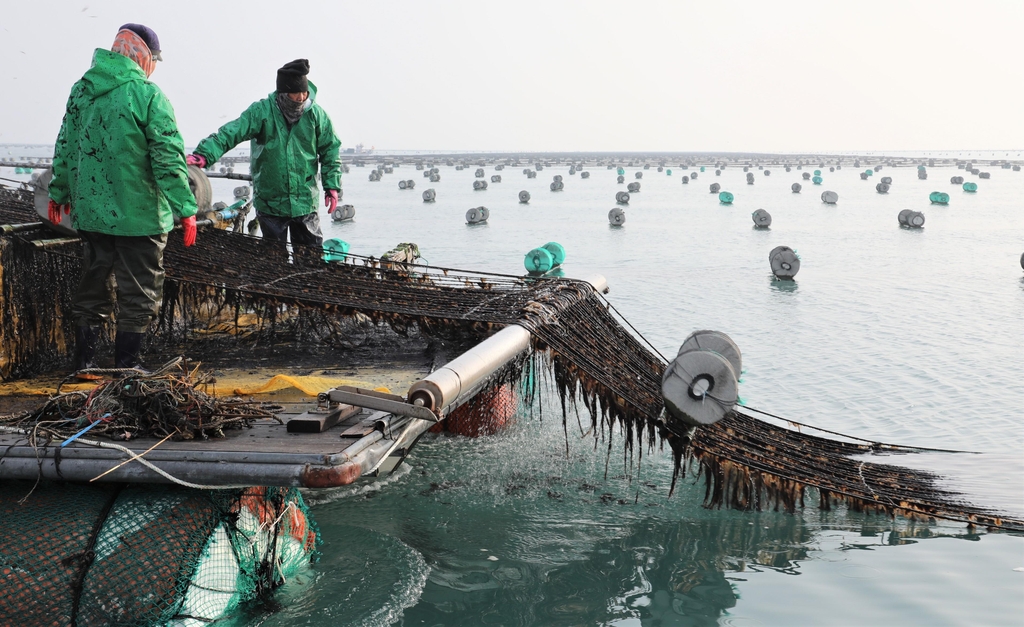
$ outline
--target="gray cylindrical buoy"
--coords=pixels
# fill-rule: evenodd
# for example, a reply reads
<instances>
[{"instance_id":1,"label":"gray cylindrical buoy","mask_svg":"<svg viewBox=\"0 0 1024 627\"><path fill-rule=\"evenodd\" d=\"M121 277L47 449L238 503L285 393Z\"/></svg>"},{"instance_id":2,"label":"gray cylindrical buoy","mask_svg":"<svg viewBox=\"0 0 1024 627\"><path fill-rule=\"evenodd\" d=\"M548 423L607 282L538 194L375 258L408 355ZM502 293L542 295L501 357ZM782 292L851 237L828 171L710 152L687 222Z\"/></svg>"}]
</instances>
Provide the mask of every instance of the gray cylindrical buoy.
<instances>
[{"instance_id":1,"label":"gray cylindrical buoy","mask_svg":"<svg viewBox=\"0 0 1024 627\"><path fill-rule=\"evenodd\" d=\"M475 208L469 209L466 214L466 221L470 224L477 224L485 222L489 216L489 211L484 207Z\"/></svg>"},{"instance_id":2,"label":"gray cylindrical buoy","mask_svg":"<svg viewBox=\"0 0 1024 627\"><path fill-rule=\"evenodd\" d=\"M686 175L683 175L681 179L682 184L688 184L690 181L690 177Z\"/></svg>"},{"instance_id":3,"label":"gray cylindrical buoy","mask_svg":"<svg viewBox=\"0 0 1024 627\"><path fill-rule=\"evenodd\" d=\"M696 180L698 177L698 172L694 172L690 174L690 179L692 180Z\"/></svg>"},{"instance_id":4,"label":"gray cylindrical buoy","mask_svg":"<svg viewBox=\"0 0 1024 627\"><path fill-rule=\"evenodd\" d=\"M722 175L721 174L721 170L720 169L716 169L715 171L715 175L718 176Z\"/></svg>"},{"instance_id":5,"label":"gray cylindrical buoy","mask_svg":"<svg viewBox=\"0 0 1024 627\"><path fill-rule=\"evenodd\" d=\"M800 183L794 183L791 185L791 189L793 193L800 193L802 187Z\"/></svg>"},{"instance_id":6,"label":"gray cylindrical buoy","mask_svg":"<svg viewBox=\"0 0 1024 627\"><path fill-rule=\"evenodd\" d=\"M640 182L632 182L627 185L628 192L632 193L636 193L640 191Z\"/></svg>"},{"instance_id":7,"label":"gray cylindrical buoy","mask_svg":"<svg viewBox=\"0 0 1024 627\"><path fill-rule=\"evenodd\" d=\"M404 191L407 187L407 181L403 180L400 180L398 184L399 189Z\"/></svg>"},{"instance_id":8,"label":"gray cylindrical buoy","mask_svg":"<svg viewBox=\"0 0 1024 627\"><path fill-rule=\"evenodd\" d=\"M770 176L771 172L771 171L766 169L766 170L763 171L764 176Z\"/></svg>"},{"instance_id":9,"label":"gray cylindrical buoy","mask_svg":"<svg viewBox=\"0 0 1024 627\"><path fill-rule=\"evenodd\" d=\"M588 179L590 176L590 172L586 171L581 171L580 174L581 179Z\"/></svg>"},{"instance_id":10,"label":"gray cylindrical buoy","mask_svg":"<svg viewBox=\"0 0 1024 627\"><path fill-rule=\"evenodd\" d=\"M960 185L964 183L964 177L960 176L953 176L950 180L951 184L958 185Z\"/></svg>"},{"instance_id":11,"label":"gray cylindrical buoy","mask_svg":"<svg viewBox=\"0 0 1024 627\"><path fill-rule=\"evenodd\" d=\"M898 221L901 226L907 226L907 216L913 211L908 209L903 209L898 214Z\"/></svg>"},{"instance_id":12,"label":"gray cylindrical buoy","mask_svg":"<svg viewBox=\"0 0 1024 627\"><path fill-rule=\"evenodd\" d=\"M473 183L473 190L479 191L486 190L488 186L487 182L484 180L475 180Z\"/></svg>"},{"instance_id":13,"label":"gray cylindrical buoy","mask_svg":"<svg viewBox=\"0 0 1024 627\"><path fill-rule=\"evenodd\" d=\"M1023 270L1024 268L1024 253L1022 253L1021 258L1021 266Z\"/></svg>"},{"instance_id":14,"label":"gray cylindrical buoy","mask_svg":"<svg viewBox=\"0 0 1024 627\"><path fill-rule=\"evenodd\" d=\"M355 210L353 205L339 205L332 214L332 220L337 222L346 221L353 219L355 215Z\"/></svg>"},{"instance_id":15,"label":"gray cylindrical buoy","mask_svg":"<svg viewBox=\"0 0 1024 627\"><path fill-rule=\"evenodd\" d=\"M824 191L821 195L821 199L823 203L830 204L836 204L839 197L837 193L833 191Z\"/></svg>"},{"instance_id":16,"label":"gray cylindrical buoy","mask_svg":"<svg viewBox=\"0 0 1024 627\"><path fill-rule=\"evenodd\" d=\"M991 176L989 172L980 172L976 175L981 179L990 179L990 175Z\"/></svg>"},{"instance_id":17,"label":"gray cylindrical buoy","mask_svg":"<svg viewBox=\"0 0 1024 627\"><path fill-rule=\"evenodd\" d=\"M927 171L924 169L919 169L918 172L918 178L921 180L926 180L927 178Z\"/></svg>"},{"instance_id":18,"label":"gray cylindrical buoy","mask_svg":"<svg viewBox=\"0 0 1024 627\"><path fill-rule=\"evenodd\" d=\"M860 175L861 180L867 180L868 178L868 174L865 172L861 172ZM805 177L806 179L806 175L805 173Z\"/></svg>"},{"instance_id":19,"label":"gray cylindrical buoy","mask_svg":"<svg viewBox=\"0 0 1024 627\"><path fill-rule=\"evenodd\" d=\"M610 210L608 214L608 218L609 222L612 226L622 226L625 221L625 215L624 211L620 208L617 207Z\"/></svg>"},{"instance_id":20,"label":"gray cylindrical buoy","mask_svg":"<svg viewBox=\"0 0 1024 627\"><path fill-rule=\"evenodd\" d=\"M715 194L719 193L721 189L721 185L718 183L713 183L709 186L710 192L710 193Z\"/></svg>"},{"instance_id":21,"label":"gray cylindrical buoy","mask_svg":"<svg viewBox=\"0 0 1024 627\"><path fill-rule=\"evenodd\" d=\"M890 188L889 184L883 182L879 182L876 186L876 191L883 194L888 193Z\"/></svg>"},{"instance_id":22,"label":"gray cylindrical buoy","mask_svg":"<svg viewBox=\"0 0 1024 627\"><path fill-rule=\"evenodd\" d=\"M635 174L635 178L639 180L640 178L641 180L643 176L643 172L636 172Z\"/></svg>"},{"instance_id":23,"label":"gray cylindrical buoy","mask_svg":"<svg viewBox=\"0 0 1024 627\"><path fill-rule=\"evenodd\" d=\"M811 174L808 172L803 172L802 175L803 180L810 180L811 178Z\"/></svg>"},{"instance_id":24,"label":"gray cylindrical buoy","mask_svg":"<svg viewBox=\"0 0 1024 627\"><path fill-rule=\"evenodd\" d=\"M556 182L561 182L563 181L563 177L560 175L556 175L553 177L553 181Z\"/></svg>"},{"instance_id":25,"label":"gray cylindrical buoy","mask_svg":"<svg viewBox=\"0 0 1024 627\"><path fill-rule=\"evenodd\" d=\"M892 178L890 177L881 177L880 182L885 184L887 185L891 185L892 183Z\"/></svg>"},{"instance_id":26,"label":"gray cylindrical buoy","mask_svg":"<svg viewBox=\"0 0 1024 627\"><path fill-rule=\"evenodd\" d=\"M618 175L616 180L618 184L624 184L625 182L625 177L622 175Z\"/></svg>"},{"instance_id":27,"label":"gray cylindrical buoy","mask_svg":"<svg viewBox=\"0 0 1024 627\"><path fill-rule=\"evenodd\" d=\"M479 178L483 178L485 176L485 172L482 168L478 168L475 173L475 177Z\"/></svg>"},{"instance_id":28,"label":"gray cylindrical buoy","mask_svg":"<svg viewBox=\"0 0 1024 627\"><path fill-rule=\"evenodd\" d=\"M439 182L440 182L441 179L439 174L431 174L429 178L430 182L434 183Z\"/></svg>"},{"instance_id":29,"label":"gray cylindrical buoy","mask_svg":"<svg viewBox=\"0 0 1024 627\"><path fill-rule=\"evenodd\" d=\"M620 192L622 191L616 193L615 198L616 202L620 204L628 204L630 199L630 194L626 192Z\"/></svg>"},{"instance_id":30,"label":"gray cylindrical buoy","mask_svg":"<svg viewBox=\"0 0 1024 627\"><path fill-rule=\"evenodd\" d=\"M752 213L752 218L756 227L761 228L766 228L770 226L772 221L770 214L765 209L758 209Z\"/></svg>"},{"instance_id":31,"label":"gray cylindrical buoy","mask_svg":"<svg viewBox=\"0 0 1024 627\"><path fill-rule=\"evenodd\" d=\"M500 183L502 179L501 175L492 175L491 178L491 182L494 183Z\"/></svg>"},{"instance_id":32,"label":"gray cylindrical buoy","mask_svg":"<svg viewBox=\"0 0 1024 627\"><path fill-rule=\"evenodd\" d=\"M369 172L369 177L368 177L370 182L376 182L380 180L380 174L375 170Z\"/></svg>"},{"instance_id":33,"label":"gray cylindrical buoy","mask_svg":"<svg viewBox=\"0 0 1024 627\"><path fill-rule=\"evenodd\" d=\"M518 198L520 203L525 204L529 202L531 197L529 191L523 190L519 192Z\"/></svg>"},{"instance_id":34,"label":"gray cylindrical buoy","mask_svg":"<svg viewBox=\"0 0 1024 627\"><path fill-rule=\"evenodd\" d=\"M742 357L740 349L727 334L712 330L699 330L691 333L679 348L677 355L681 355L687 352L696 351L709 351L719 354L727 359L737 375L742 374Z\"/></svg>"},{"instance_id":35,"label":"gray cylindrical buoy","mask_svg":"<svg viewBox=\"0 0 1024 627\"><path fill-rule=\"evenodd\" d=\"M563 191L564 187L564 183L560 181L553 181L550 185L550 190L554 192L557 191Z\"/></svg>"},{"instance_id":36,"label":"gray cylindrical buoy","mask_svg":"<svg viewBox=\"0 0 1024 627\"><path fill-rule=\"evenodd\" d=\"M906 209L899 212L898 217L898 221L901 226L912 228L919 228L923 227L925 220L923 213Z\"/></svg>"},{"instance_id":37,"label":"gray cylindrical buoy","mask_svg":"<svg viewBox=\"0 0 1024 627\"><path fill-rule=\"evenodd\" d=\"M775 277L785 280L789 280L795 277L799 270L800 266L800 260L791 248L784 246L775 247L770 253L769 258L771 268Z\"/></svg>"},{"instance_id":38,"label":"gray cylindrical buoy","mask_svg":"<svg viewBox=\"0 0 1024 627\"><path fill-rule=\"evenodd\" d=\"M666 411L672 417L691 427L709 425L719 421L734 407L738 399L738 376L727 359L716 352L696 350L679 354L667 367L663 375L662 388Z\"/></svg>"},{"instance_id":39,"label":"gray cylindrical buoy","mask_svg":"<svg viewBox=\"0 0 1024 627\"><path fill-rule=\"evenodd\" d=\"M435 190L431 188L426 190L422 193L422 197L424 202L434 202L436 199L436 194Z\"/></svg>"}]
</instances>

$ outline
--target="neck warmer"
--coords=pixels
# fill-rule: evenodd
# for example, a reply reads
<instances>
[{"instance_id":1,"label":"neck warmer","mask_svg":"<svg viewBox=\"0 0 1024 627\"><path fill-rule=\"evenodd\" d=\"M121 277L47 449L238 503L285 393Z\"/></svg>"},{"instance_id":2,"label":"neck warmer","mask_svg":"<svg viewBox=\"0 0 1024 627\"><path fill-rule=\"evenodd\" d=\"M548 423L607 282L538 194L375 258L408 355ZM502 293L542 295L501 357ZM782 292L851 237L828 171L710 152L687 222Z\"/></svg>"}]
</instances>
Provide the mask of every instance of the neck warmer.
<instances>
[{"instance_id":1,"label":"neck warmer","mask_svg":"<svg viewBox=\"0 0 1024 627\"><path fill-rule=\"evenodd\" d=\"M148 79L155 69L156 61L144 40L131 30L123 29L118 32L111 50L128 57L135 61L143 70Z\"/></svg>"},{"instance_id":2,"label":"neck warmer","mask_svg":"<svg viewBox=\"0 0 1024 627\"><path fill-rule=\"evenodd\" d=\"M308 96L304 102L296 102L283 93L278 93L276 100L277 104L290 128L297 123L303 113L311 105L311 100Z\"/></svg>"}]
</instances>

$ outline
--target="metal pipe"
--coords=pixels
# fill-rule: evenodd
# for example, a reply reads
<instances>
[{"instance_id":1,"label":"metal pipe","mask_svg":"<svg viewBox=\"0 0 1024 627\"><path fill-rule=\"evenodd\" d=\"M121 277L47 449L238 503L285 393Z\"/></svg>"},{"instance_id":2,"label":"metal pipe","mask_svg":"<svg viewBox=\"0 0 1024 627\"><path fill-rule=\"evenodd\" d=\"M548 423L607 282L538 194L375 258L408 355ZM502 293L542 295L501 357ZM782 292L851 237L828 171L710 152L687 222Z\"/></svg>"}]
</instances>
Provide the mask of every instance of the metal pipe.
<instances>
[{"instance_id":1,"label":"metal pipe","mask_svg":"<svg viewBox=\"0 0 1024 627\"><path fill-rule=\"evenodd\" d=\"M251 181L252 178L251 174L234 173L214 173L204 172L208 178L218 178L225 179L242 180Z\"/></svg>"},{"instance_id":2,"label":"metal pipe","mask_svg":"<svg viewBox=\"0 0 1024 627\"><path fill-rule=\"evenodd\" d=\"M63 245L80 241L80 238L76 237L70 238L61 238L37 240L31 241L32 245L38 248L44 248Z\"/></svg>"},{"instance_id":3,"label":"metal pipe","mask_svg":"<svg viewBox=\"0 0 1024 627\"><path fill-rule=\"evenodd\" d=\"M44 226L43 222L32 222L34 223L10 224L0 225L0 230L5 234L9 234L37 228Z\"/></svg>"},{"instance_id":4,"label":"metal pipe","mask_svg":"<svg viewBox=\"0 0 1024 627\"><path fill-rule=\"evenodd\" d=\"M497 371L529 348L531 335L529 331L518 325L509 325L410 387L407 396L410 403L428 408L436 414L443 414L447 409L467 400L478 391L477 387ZM607 291L607 281L602 275L595 275L586 280L598 291Z\"/></svg>"}]
</instances>

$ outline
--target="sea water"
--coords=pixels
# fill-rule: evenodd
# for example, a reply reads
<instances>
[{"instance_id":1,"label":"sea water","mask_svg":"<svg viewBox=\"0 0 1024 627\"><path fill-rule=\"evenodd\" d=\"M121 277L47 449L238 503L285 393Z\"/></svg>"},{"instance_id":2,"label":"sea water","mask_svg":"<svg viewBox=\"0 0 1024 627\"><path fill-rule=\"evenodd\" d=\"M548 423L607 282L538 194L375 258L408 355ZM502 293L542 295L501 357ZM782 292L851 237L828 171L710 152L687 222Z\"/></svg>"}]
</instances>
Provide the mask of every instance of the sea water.
<instances>
[{"instance_id":1,"label":"sea water","mask_svg":"<svg viewBox=\"0 0 1024 627\"><path fill-rule=\"evenodd\" d=\"M611 288L608 299L662 354L672 356L690 331L710 328L728 333L744 352L741 395L748 406L801 422L878 441L978 452L982 455L925 453L873 459L933 470L975 503L1024 517L1024 270L1024 173L987 167L993 178L981 181L956 168L930 168L923 182L914 168L886 168L864 182L851 164L832 174L825 167L820 187L775 165L748 185L741 167L731 166L716 177L711 169L684 186L680 177L694 173L672 166L672 175L627 167L627 184L642 170L641 193L631 195L623 228L609 227L606 214L615 204L615 171L595 167L586 181L559 165L526 179L521 167L485 168L489 190L473 191L474 166L461 172L438 162L442 181L432 184L411 166L401 166L378 182L368 182L369 166L344 175L344 202L357 207L354 222L324 224L325 236L345 239L354 254L377 256L401 242L415 242L431 265L522 275L524 253L551 240L566 247L566 276L605 275ZM944 523L927 524L810 506L794 514L703 509L703 485L689 473L670 498L671 459L664 450L645 451L642 464L625 459L621 435L595 443L587 419L570 413L565 430L556 400L547 398L502 435L477 439L426 436L394 476L371 483L309 495L324 541L317 567L280 590L277 609L258 608L234 621L235 625L886 625L1018 625L1024 622L1024 538ZM778 244L796 249L803 263L795 282L772 278L767 253ZM896 216L901 209L923 211L924 229L900 229ZM482 205L491 209L487 225L465 225L465 210ZM771 229L755 230L749 214L760 207L772 213ZM948 181L955 174L980 183L971 195ZM708 189L715 181L736 197L727 207ZM228 199L235 181L215 181L218 199ZM948 207L929 204L931 191L951 193ZM874 192L882 175L894 178L888 195ZM820 202L824 189L840 194L836 206ZM564 192L548 191L554 174L563 175ZM438 201L423 204L420 193L435 188ZM415 190L398 190L398 180L415 180ZM533 196L528 205L517 202L523 188Z\"/></svg>"}]
</instances>

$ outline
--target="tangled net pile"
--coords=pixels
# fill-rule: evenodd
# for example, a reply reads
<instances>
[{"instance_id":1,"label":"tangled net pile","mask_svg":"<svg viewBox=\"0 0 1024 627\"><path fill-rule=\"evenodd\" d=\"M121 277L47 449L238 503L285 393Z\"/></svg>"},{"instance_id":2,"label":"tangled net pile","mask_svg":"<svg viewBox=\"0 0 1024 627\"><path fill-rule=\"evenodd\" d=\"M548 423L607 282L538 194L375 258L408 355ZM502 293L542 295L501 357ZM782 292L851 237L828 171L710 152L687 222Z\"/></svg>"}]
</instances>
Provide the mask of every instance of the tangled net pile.
<instances>
[{"instance_id":1,"label":"tangled net pile","mask_svg":"<svg viewBox=\"0 0 1024 627\"><path fill-rule=\"evenodd\" d=\"M207 395L200 387L213 382L209 375L198 375L198 367L189 372L174 362L152 373L126 368L113 379L101 383L89 391L58 392L36 410L0 418L0 424L24 429L32 434L33 445L56 439L68 439L87 430L90 437L103 436L114 440L125 441L143 437L170 438L176 440L207 439L211 437L224 437L224 430L248 427L255 419L278 419L272 411L281 407L236 398L224 399Z\"/></svg>"},{"instance_id":2,"label":"tangled net pile","mask_svg":"<svg viewBox=\"0 0 1024 627\"><path fill-rule=\"evenodd\" d=\"M852 460L849 456L879 450L879 443L852 444L801 434L738 411L689 437L687 428L665 417L660 389L665 363L623 327L588 283L566 279L538 279L402 264L350 255L344 262L321 263L317 251L296 251L294 262L272 251L262 239L221 231L205 230L194 247L185 248L179 238L170 238L165 254L167 278L158 327L162 337L184 339L209 319L256 319L259 327L274 330L287 310L300 312L288 324L300 321L314 339L323 340L324 329L345 318L366 317L402 333L414 327L426 334L453 333L482 337L502 326L516 323L532 331L537 365L549 369L561 400L564 421L569 408L581 403L589 412L595 433L610 438L617 426L625 433L628 455L662 441L673 450L677 475L693 462L707 481L707 505L754 509L778 506L791 511L803 504L806 488L816 489L823 509L844 501L851 509L926 518L942 518L1003 529L1024 530L1024 522L970 504L962 496L939 487L937 477L927 472ZM77 252L47 248L48 256L75 260Z\"/></svg>"}]
</instances>

